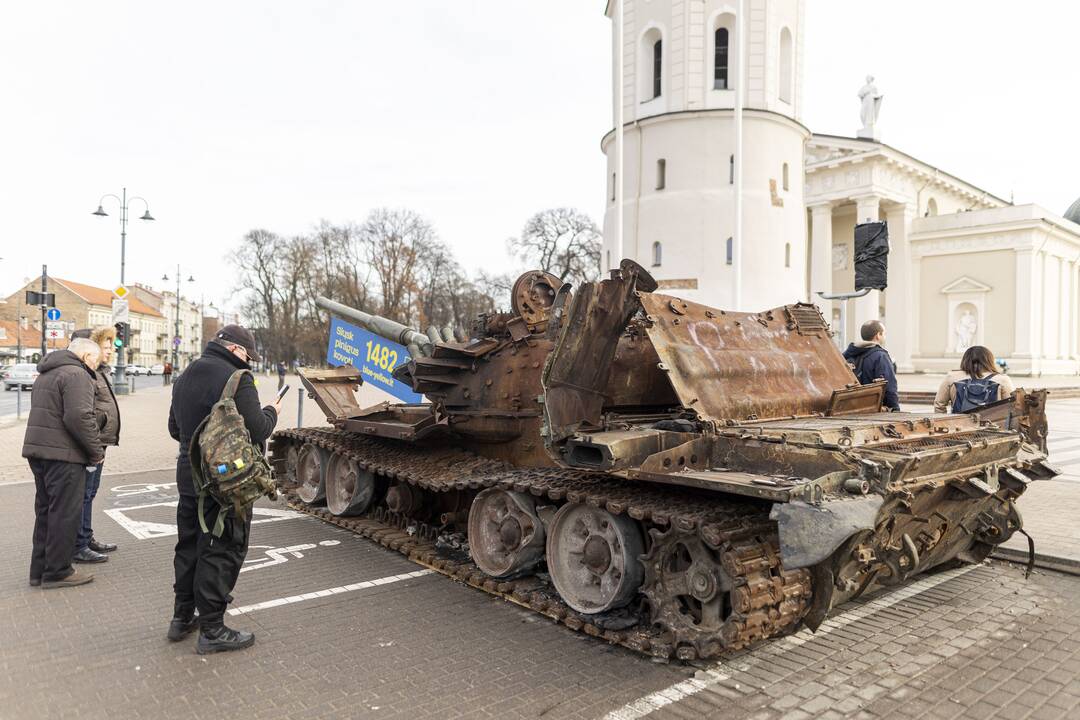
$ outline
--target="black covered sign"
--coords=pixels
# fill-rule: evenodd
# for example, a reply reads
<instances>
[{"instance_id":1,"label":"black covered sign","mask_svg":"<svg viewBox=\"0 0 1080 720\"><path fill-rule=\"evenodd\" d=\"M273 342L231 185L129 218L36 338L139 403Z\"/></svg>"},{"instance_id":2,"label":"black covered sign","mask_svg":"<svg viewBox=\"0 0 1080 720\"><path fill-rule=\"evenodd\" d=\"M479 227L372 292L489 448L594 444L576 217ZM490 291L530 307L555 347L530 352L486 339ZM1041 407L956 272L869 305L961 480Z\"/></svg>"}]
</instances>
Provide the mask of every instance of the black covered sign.
<instances>
[{"instance_id":1,"label":"black covered sign","mask_svg":"<svg viewBox=\"0 0 1080 720\"><path fill-rule=\"evenodd\" d=\"M882 290L887 288L887 265L889 246L887 222L869 222L855 225L855 291L867 288Z\"/></svg>"}]
</instances>

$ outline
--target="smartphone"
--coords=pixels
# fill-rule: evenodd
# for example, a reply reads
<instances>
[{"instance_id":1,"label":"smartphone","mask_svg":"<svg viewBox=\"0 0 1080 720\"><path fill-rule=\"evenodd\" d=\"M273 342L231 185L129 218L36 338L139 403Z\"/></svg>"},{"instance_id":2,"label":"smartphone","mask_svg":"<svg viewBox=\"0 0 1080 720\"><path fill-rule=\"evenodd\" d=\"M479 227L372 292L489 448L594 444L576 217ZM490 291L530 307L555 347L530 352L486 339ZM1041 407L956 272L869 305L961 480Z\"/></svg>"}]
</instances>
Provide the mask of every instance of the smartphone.
<instances>
[{"instance_id":1,"label":"smartphone","mask_svg":"<svg viewBox=\"0 0 1080 720\"><path fill-rule=\"evenodd\" d=\"M289 390L291 385L285 384L277 393L276 399L279 400L284 397Z\"/></svg>"}]
</instances>

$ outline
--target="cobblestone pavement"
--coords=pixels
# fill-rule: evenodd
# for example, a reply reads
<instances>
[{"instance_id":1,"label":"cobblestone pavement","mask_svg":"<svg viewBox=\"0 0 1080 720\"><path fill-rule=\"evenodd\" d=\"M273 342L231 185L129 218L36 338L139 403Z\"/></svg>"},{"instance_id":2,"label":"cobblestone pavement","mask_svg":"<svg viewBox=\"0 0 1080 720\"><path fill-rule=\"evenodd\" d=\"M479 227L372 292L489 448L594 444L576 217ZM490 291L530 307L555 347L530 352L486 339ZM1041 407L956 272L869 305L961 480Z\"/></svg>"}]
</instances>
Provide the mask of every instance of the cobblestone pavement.
<instances>
[{"instance_id":1,"label":"cobblestone pavement","mask_svg":"<svg viewBox=\"0 0 1080 720\"><path fill-rule=\"evenodd\" d=\"M659 663L578 635L512 605L420 569L402 557L337 528L261 502L249 554L227 622L257 633L251 650L219 656L197 657L191 640L173 644L163 638L171 608L171 557L175 495L169 471L106 477L96 506L95 529L99 537L122 544L107 564L92 567L96 581L82 588L46 591L26 585L33 485L0 485L0 636L0 718L73 717L96 718L342 717L401 718L443 717L550 718L724 717L729 718L952 717L1063 718L1080 712L1080 578L1039 570L1027 581L1018 566L1002 563L967 566L920 578L914 584L845 606L816 634L802 631L717 663L689 666Z\"/></svg>"},{"instance_id":2,"label":"cobblestone pavement","mask_svg":"<svg viewBox=\"0 0 1080 720\"><path fill-rule=\"evenodd\" d=\"M404 717L610 718L719 716L752 720L858 717L1080 718L1080 577L1038 570L1026 581L1019 566L996 562L928 575L901 589L846 605L815 635L805 630L718 663L696 665L660 664L578 635L518 608L422 570L398 555L333 527L261 502L248 559L228 622L257 633L256 647L240 653L202 658L194 654L191 641L172 645L163 638L171 608L171 558L175 493L171 470L135 471L171 466L177 448L164 432L168 389L156 388L122 399L125 444L110 451L94 520L99 537L122 544L109 563L91 568L98 578L86 587L47 592L26 586L34 486L20 457L22 426L0 427L0 719L46 717L294 717ZM1077 509L1075 474L1060 481L1034 484L1020 506L1041 550L1079 542L1070 525ZM1051 456L1066 456L1076 445L1080 401L1062 401L1051 406ZM281 427L296 425L295 389L284 409ZM322 424L322 414L307 400L305 425ZM265 378L259 388L265 399L273 396L277 379Z\"/></svg>"}]
</instances>

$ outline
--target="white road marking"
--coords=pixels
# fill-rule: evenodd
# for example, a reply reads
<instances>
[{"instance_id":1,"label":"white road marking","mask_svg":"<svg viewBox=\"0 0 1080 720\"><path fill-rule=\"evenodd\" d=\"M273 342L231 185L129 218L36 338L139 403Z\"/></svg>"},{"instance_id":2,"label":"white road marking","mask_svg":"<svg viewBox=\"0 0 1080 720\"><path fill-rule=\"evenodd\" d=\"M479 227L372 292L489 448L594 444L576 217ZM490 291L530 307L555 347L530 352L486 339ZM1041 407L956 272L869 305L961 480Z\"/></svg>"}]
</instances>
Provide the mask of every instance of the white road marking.
<instances>
[{"instance_id":1,"label":"white road marking","mask_svg":"<svg viewBox=\"0 0 1080 720\"><path fill-rule=\"evenodd\" d=\"M116 493L118 497L125 497L133 495L154 493L163 491L170 492L176 491L176 481L172 481L164 483L142 483L118 485L110 489L110 492Z\"/></svg>"},{"instance_id":2,"label":"white road marking","mask_svg":"<svg viewBox=\"0 0 1080 720\"><path fill-rule=\"evenodd\" d=\"M177 535L177 526L173 524L139 520L128 516L130 512L147 508L166 507L175 508L178 504L177 500L117 508L108 508L104 512L137 539L145 539ZM305 517L303 514L289 510L256 507L252 509L254 519L251 524L258 524Z\"/></svg>"},{"instance_id":3,"label":"white road marking","mask_svg":"<svg viewBox=\"0 0 1080 720\"><path fill-rule=\"evenodd\" d=\"M769 660L774 655L806 643L910 598L981 567L980 565L970 565L929 577L893 591L823 622L816 635L805 629L796 634L772 641L763 646L761 655L750 657L746 662L730 663L721 660L714 668L699 670L693 678L687 679L633 701L607 714L604 720L635 720L646 716L661 708L684 699L712 686L731 678L734 673L743 672Z\"/></svg>"},{"instance_id":4,"label":"white road marking","mask_svg":"<svg viewBox=\"0 0 1080 720\"><path fill-rule=\"evenodd\" d=\"M229 608L228 615L234 616L274 607L297 603L312 599L385 585L430 574L435 572L429 569L425 569L403 574L385 577L327 589L310 592L299 595L280 598L237 608Z\"/></svg>"},{"instance_id":5,"label":"white road marking","mask_svg":"<svg viewBox=\"0 0 1080 720\"><path fill-rule=\"evenodd\" d=\"M251 558L245 560L240 573L286 563L291 558L300 559L304 557L304 552L314 549L319 546L328 547L340 545L340 540L324 540L317 543L307 543L285 547L279 547L256 545L249 546L249 549L263 549L265 557Z\"/></svg>"}]
</instances>

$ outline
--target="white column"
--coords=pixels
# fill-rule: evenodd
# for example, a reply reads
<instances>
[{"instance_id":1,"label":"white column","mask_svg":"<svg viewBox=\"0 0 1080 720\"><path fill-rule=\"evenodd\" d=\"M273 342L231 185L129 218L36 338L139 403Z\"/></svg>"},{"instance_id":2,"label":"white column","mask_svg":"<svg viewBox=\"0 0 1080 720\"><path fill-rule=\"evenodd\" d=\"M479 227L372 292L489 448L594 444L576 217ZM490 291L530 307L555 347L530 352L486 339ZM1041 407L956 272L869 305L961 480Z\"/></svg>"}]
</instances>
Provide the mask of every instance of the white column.
<instances>
[{"instance_id":1,"label":"white column","mask_svg":"<svg viewBox=\"0 0 1080 720\"><path fill-rule=\"evenodd\" d=\"M811 206L811 274L810 301L831 307L832 302L821 300L818 295L819 292L832 293L832 203L819 203ZM832 318L826 317L830 322Z\"/></svg>"},{"instance_id":2,"label":"white column","mask_svg":"<svg viewBox=\"0 0 1080 720\"><path fill-rule=\"evenodd\" d=\"M911 254L908 239L908 229L916 213L915 206L908 204L897 204L886 210L890 241L888 284L886 292L887 340L889 351L900 372L913 372L912 355L918 324L917 292L911 283Z\"/></svg>"},{"instance_id":3,"label":"white column","mask_svg":"<svg viewBox=\"0 0 1080 720\"><path fill-rule=\"evenodd\" d=\"M854 338L858 339L862 324L870 320L880 319L880 291L871 290L867 295L854 300L855 311ZM856 224L879 221L880 198L875 195L855 197L857 206L856 219ZM891 275L892 258L890 257L889 262ZM854 273L854 262L852 262L852 270Z\"/></svg>"},{"instance_id":4,"label":"white column","mask_svg":"<svg viewBox=\"0 0 1080 720\"><path fill-rule=\"evenodd\" d=\"M1080 262L1073 260L1069 262L1069 357L1073 359L1080 359Z\"/></svg>"},{"instance_id":5,"label":"white column","mask_svg":"<svg viewBox=\"0 0 1080 720\"><path fill-rule=\"evenodd\" d=\"M1057 280L1058 290L1058 303L1059 313L1057 349L1057 356L1061 359L1069 359L1071 347L1070 328L1073 320L1070 281L1072 264L1063 257L1059 259L1059 271Z\"/></svg>"},{"instance_id":6,"label":"white column","mask_svg":"<svg viewBox=\"0 0 1080 720\"><path fill-rule=\"evenodd\" d=\"M1015 314L1013 358L1032 359L1035 353L1035 348L1037 328L1040 321L1037 312L1036 293L1041 293L1041 288L1037 288L1034 282L1034 275L1036 268L1035 257L1031 248L1015 249L1015 295L1016 301Z\"/></svg>"},{"instance_id":7,"label":"white column","mask_svg":"<svg viewBox=\"0 0 1080 720\"><path fill-rule=\"evenodd\" d=\"M624 0L616 0L615 15L615 35L616 55L614 60L615 68L616 103L615 174L613 182L615 222L614 257L610 259L616 268L623 259L624 247L624 216L624 200L623 196L624 174L624 67L624 19L623 10Z\"/></svg>"}]
</instances>

